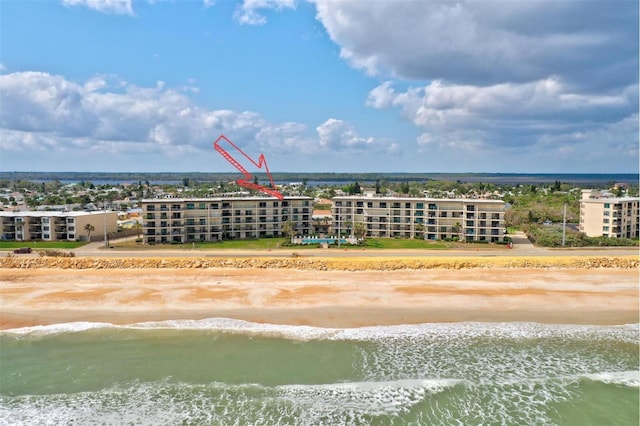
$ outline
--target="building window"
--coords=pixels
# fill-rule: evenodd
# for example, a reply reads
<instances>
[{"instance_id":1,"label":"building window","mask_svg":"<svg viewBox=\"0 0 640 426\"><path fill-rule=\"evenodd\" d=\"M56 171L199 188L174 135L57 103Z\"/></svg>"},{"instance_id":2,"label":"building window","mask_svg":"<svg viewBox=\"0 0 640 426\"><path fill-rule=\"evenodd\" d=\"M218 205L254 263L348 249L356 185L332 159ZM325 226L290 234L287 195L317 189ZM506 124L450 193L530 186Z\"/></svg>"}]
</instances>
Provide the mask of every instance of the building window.
<instances>
[{"instance_id":1,"label":"building window","mask_svg":"<svg viewBox=\"0 0 640 426\"><path fill-rule=\"evenodd\" d=\"M187 203L186 208L189 210L193 210L195 207L194 203Z\"/></svg>"},{"instance_id":2,"label":"building window","mask_svg":"<svg viewBox=\"0 0 640 426\"><path fill-rule=\"evenodd\" d=\"M603 214L605 216L610 216L610 212L608 211L604 211Z\"/></svg>"},{"instance_id":3,"label":"building window","mask_svg":"<svg viewBox=\"0 0 640 426\"><path fill-rule=\"evenodd\" d=\"M605 203L604 206L604 208L610 208L610 204L609 203Z\"/></svg>"},{"instance_id":4,"label":"building window","mask_svg":"<svg viewBox=\"0 0 640 426\"><path fill-rule=\"evenodd\" d=\"M609 226L603 226L603 232L608 232L609 230Z\"/></svg>"},{"instance_id":5,"label":"building window","mask_svg":"<svg viewBox=\"0 0 640 426\"><path fill-rule=\"evenodd\" d=\"M603 221L603 223L608 224L609 223L609 219L605 218Z\"/></svg>"},{"instance_id":6,"label":"building window","mask_svg":"<svg viewBox=\"0 0 640 426\"><path fill-rule=\"evenodd\" d=\"M200 203L199 205L199 209L206 209L206 204L204 203Z\"/></svg>"}]
</instances>

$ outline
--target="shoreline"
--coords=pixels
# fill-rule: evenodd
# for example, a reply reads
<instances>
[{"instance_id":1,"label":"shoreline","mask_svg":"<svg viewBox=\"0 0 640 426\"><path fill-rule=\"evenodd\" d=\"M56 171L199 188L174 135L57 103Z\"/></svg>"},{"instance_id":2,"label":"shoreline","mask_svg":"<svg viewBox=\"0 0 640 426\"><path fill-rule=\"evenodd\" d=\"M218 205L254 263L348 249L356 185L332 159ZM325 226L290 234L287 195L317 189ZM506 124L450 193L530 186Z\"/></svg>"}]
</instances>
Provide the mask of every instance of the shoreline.
<instances>
[{"instance_id":1,"label":"shoreline","mask_svg":"<svg viewBox=\"0 0 640 426\"><path fill-rule=\"evenodd\" d=\"M442 267L414 268L403 267L389 270L319 269L250 267L170 267L171 261L162 268L80 268L0 268L0 329L80 321L113 323L121 325L149 321L224 317L254 322L336 328L440 322L532 322L562 324L630 324L639 322L638 267L629 267L634 259L625 260L627 267L567 267L568 258L555 257L555 266L543 266L528 259L536 267L504 267L499 258L475 258L483 267L462 267L460 261L470 262L469 258L446 261L435 259ZM368 259L380 266L396 260ZM352 267L359 259L338 259ZM71 258L42 258L50 260L75 260ZM603 264L590 259L595 266ZM309 259L277 259L295 261Z\"/></svg>"}]
</instances>

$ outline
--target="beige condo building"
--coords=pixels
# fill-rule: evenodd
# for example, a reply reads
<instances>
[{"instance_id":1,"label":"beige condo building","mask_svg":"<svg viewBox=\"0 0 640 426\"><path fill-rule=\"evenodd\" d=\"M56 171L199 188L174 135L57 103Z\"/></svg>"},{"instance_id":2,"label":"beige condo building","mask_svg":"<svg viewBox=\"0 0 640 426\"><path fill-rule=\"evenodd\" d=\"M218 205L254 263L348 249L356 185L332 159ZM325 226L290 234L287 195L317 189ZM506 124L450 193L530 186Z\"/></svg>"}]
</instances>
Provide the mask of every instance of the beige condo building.
<instances>
[{"instance_id":1,"label":"beige condo building","mask_svg":"<svg viewBox=\"0 0 640 426\"><path fill-rule=\"evenodd\" d=\"M20 211L14 212L0 211L0 238L5 240L22 241L40 240L45 241L72 241L87 240L89 235L94 239L104 238L105 226L108 235L117 232L117 213L100 211L94 212L67 212L45 211ZM90 233L84 228L88 225L92 225L92 229Z\"/></svg>"},{"instance_id":2,"label":"beige condo building","mask_svg":"<svg viewBox=\"0 0 640 426\"><path fill-rule=\"evenodd\" d=\"M501 240L505 234L504 217L505 202L498 200L472 199L441 199L368 196L341 196L332 198L333 231L342 233L352 228L355 223L361 223L365 225L367 237L423 238L433 240L442 240L450 238L457 238L464 241L484 241L495 242Z\"/></svg>"},{"instance_id":3,"label":"beige condo building","mask_svg":"<svg viewBox=\"0 0 640 426\"><path fill-rule=\"evenodd\" d=\"M312 198L300 196L286 197L282 200L272 197L242 197L146 199L142 200L144 236L144 242L148 244L171 243L185 243L201 241L216 241L230 239L246 239L281 236L282 223L290 220L294 223L297 234L308 235L312 226Z\"/></svg>"},{"instance_id":4,"label":"beige condo building","mask_svg":"<svg viewBox=\"0 0 640 426\"><path fill-rule=\"evenodd\" d=\"M594 191L583 191L582 198L580 202L580 217L579 230L592 238L600 236L612 238L638 238L640 235L640 198L625 197L621 198L617 198L602 196L598 193Z\"/></svg>"}]
</instances>

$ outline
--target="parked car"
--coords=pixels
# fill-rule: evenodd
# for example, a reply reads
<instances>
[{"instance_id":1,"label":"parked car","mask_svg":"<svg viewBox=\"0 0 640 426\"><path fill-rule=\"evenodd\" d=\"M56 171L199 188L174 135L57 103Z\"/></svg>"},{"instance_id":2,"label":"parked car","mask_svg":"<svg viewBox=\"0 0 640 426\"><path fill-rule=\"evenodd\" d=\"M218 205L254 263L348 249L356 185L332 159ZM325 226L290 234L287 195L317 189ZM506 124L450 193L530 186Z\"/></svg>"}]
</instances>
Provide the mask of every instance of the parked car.
<instances>
[{"instance_id":1,"label":"parked car","mask_svg":"<svg viewBox=\"0 0 640 426\"><path fill-rule=\"evenodd\" d=\"M13 253L18 254L27 254L32 252L32 249L29 247L23 247L14 250Z\"/></svg>"}]
</instances>

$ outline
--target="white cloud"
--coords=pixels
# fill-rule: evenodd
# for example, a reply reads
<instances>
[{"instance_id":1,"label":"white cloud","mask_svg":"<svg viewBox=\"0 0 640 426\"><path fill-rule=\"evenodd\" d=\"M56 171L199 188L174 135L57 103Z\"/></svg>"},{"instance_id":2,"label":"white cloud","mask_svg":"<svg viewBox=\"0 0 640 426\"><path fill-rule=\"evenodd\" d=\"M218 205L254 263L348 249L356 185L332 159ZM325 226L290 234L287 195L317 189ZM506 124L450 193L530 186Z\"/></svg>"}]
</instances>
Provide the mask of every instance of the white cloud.
<instances>
[{"instance_id":1,"label":"white cloud","mask_svg":"<svg viewBox=\"0 0 640 426\"><path fill-rule=\"evenodd\" d=\"M595 87L625 86L637 82L638 44L638 2L618 1L613 9L608 1L577 2L573 1L482 1L462 0L454 2L447 0L416 1L410 0L385 1L313 0L317 9L317 18L325 27L329 35L341 48L341 55L355 67L365 70L368 74L427 81L439 79L460 84L490 85L502 82L516 82L537 81L556 76L572 85Z\"/></svg>"},{"instance_id":2,"label":"white cloud","mask_svg":"<svg viewBox=\"0 0 640 426\"><path fill-rule=\"evenodd\" d=\"M393 153L399 152L399 147L397 143L392 140L369 137L363 137L359 136L351 124L342 120L331 118L316 128L318 134L320 146L324 149L335 151L369 151Z\"/></svg>"},{"instance_id":3,"label":"white cloud","mask_svg":"<svg viewBox=\"0 0 640 426\"><path fill-rule=\"evenodd\" d=\"M65 6L83 6L104 13L133 15L134 13L132 5L132 0L61 0Z\"/></svg>"},{"instance_id":4,"label":"white cloud","mask_svg":"<svg viewBox=\"0 0 640 426\"><path fill-rule=\"evenodd\" d=\"M242 24L253 25L264 25L267 21L266 17L260 12L266 10L272 10L295 9L296 5L296 0L243 0L242 4L237 7L234 17Z\"/></svg>"},{"instance_id":5,"label":"white cloud","mask_svg":"<svg viewBox=\"0 0 640 426\"><path fill-rule=\"evenodd\" d=\"M340 120L329 120L317 129L322 140L309 133L306 125L293 122L271 123L259 114L252 111L208 110L197 105L184 92L167 87L161 80L153 87L139 87L110 76L96 76L81 84L66 79L62 76L39 72L20 72L0 75L0 96L3 100L0 110L0 149L15 152L27 146L36 151L51 151L82 150L124 154L147 153L159 155L212 152L212 141L221 134L228 136L240 147L254 153L291 154L307 154L347 149L369 149L393 151L398 147L390 141L359 137L350 124Z\"/></svg>"},{"instance_id":6,"label":"white cloud","mask_svg":"<svg viewBox=\"0 0 640 426\"><path fill-rule=\"evenodd\" d=\"M551 78L528 83L507 83L487 86L458 85L435 81L423 87L410 88L403 92L396 92L391 82L386 82L370 91L366 104L375 108L399 108L406 119L426 132L417 139L418 145L433 145L466 148L494 147L517 148L528 146L535 147L539 139L572 133L591 132L601 129L604 133L610 124L632 116L638 105L638 85L631 85L623 90L606 94L576 93L560 80ZM637 135L629 141L638 141Z\"/></svg>"}]
</instances>

